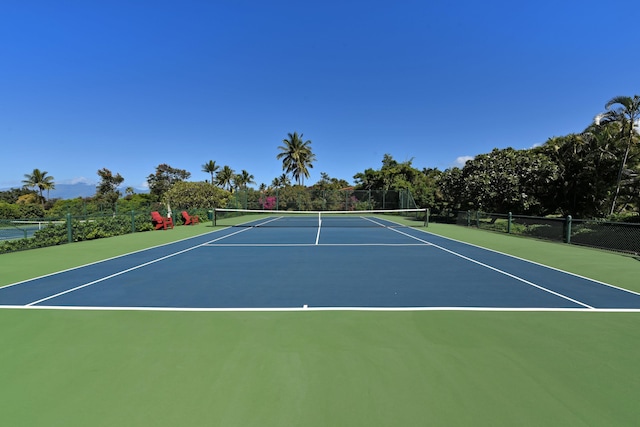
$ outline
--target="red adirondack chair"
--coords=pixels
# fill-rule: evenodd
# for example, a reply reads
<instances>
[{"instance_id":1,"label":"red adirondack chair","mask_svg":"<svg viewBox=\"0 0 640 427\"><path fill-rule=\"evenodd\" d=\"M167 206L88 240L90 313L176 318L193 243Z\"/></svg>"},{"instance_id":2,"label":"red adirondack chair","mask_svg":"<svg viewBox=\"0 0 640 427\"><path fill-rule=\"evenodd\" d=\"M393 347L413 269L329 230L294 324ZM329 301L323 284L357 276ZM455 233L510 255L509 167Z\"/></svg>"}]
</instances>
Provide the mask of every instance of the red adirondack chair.
<instances>
[{"instance_id":1,"label":"red adirondack chair","mask_svg":"<svg viewBox=\"0 0 640 427\"><path fill-rule=\"evenodd\" d=\"M171 217L163 217L159 212L155 211L151 212L152 220L156 230L161 229L161 228L165 230L168 228L173 228L174 226L173 221Z\"/></svg>"},{"instance_id":2,"label":"red adirondack chair","mask_svg":"<svg viewBox=\"0 0 640 427\"><path fill-rule=\"evenodd\" d=\"M190 216L187 211L182 211L182 216L184 220L184 225L193 225L199 223L199 219L198 215Z\"/></svg>"}]
</instances>

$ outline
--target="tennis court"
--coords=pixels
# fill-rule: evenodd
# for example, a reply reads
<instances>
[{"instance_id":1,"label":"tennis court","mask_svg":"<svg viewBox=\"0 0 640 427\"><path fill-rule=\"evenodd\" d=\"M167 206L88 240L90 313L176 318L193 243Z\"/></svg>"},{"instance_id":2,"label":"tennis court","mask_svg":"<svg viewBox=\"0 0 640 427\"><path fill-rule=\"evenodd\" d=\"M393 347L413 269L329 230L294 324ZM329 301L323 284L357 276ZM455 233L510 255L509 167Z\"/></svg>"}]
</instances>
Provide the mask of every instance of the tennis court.
<instances>
[{"instance_id":1,"label":"tennis court","mask_svg":"<svg viewBox=\"0 0 640 427\"><path fill-rule=\"evenodd\" d=\"M140 425L319 426L457 425L500 426L523 425L633 425L638 417L638 295L574 274L579 273L637 291L637 261L631 257L443 225L409 227L376 217L347 223L322 217L302 221L259 215L254 223L245 217L221 219L217 228L204 224L2 255L0 299L0 380L0 420L11 426L53 425L84 426ZM571 271L573 275L502 253L502 251Z\"/></svg>"},{"instance_id":2,"label":"tennis court","mask_svg":"<svg viewBox=\"0 0 640 427\"><path fill-rule=\"evenodd\" d=\"M451 309L532 310L640 310L640 294L528 261L428 233L424 227L408 227L390 217L362 212L332 216L325 213L306 213L292 216L278 212L233 219L230 226L210 233L18 283L0 288L0 306L110 308L182 310L400 310Z\"/></svg>"},{"instance_id":3,"label":"tennis court","mask_svg":"<svg viewBox=\"0 0 640 427\"><path fill-rule=\"evenodd\" d=\"M33 237L35 232L43 229L52 224L64 224L64 221L42 220L0 220L0 241L26 238Z\"/></svg>"}]
</instances>

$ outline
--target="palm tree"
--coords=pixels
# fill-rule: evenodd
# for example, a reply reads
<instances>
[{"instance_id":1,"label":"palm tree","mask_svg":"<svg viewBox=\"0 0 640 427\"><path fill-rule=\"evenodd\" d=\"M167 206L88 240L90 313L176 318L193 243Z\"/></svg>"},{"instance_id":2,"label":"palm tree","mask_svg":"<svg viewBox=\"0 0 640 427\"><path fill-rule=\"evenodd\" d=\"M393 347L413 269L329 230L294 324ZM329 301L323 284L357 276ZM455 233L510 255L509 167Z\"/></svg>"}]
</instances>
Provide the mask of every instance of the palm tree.
<instances>
[{"instance_id":1,"label":"palm tree","mask_svg":"<svg viewBox=\"0 0 640 427\"><path fill-rule=\"evenodd\" d=\"M272 183L272 187L277 188L285 187L291 185L290 179L289 178L286 174L282 174L282 175L273 179Z\"/></svg>"},{"instance_id":2,"label":"palm tree","mask_svg":"<svg viewBox=\"0 0 640 427\"><path fill-rule=\"evenodd\" d=\"M277 159L282 159L283 163L283 169L287 173L291 173L293 177L300 185L304 183L304 178L309 176L309 168L313 167L312 162L316 160L315 156L311 150L311 140L303 141L303 134L298 135L297 132L292 133L288 133L288 138L283 140L283 145L278 147L282 152L277 155Z\"/></svg>"},{"instance_id":3,"label":"palm tree","mask_svg":"<svg viewBox=\"0 0 640 427\"><path fill-rule=\"evenodd\" d=\"M234 171L228 166L225 165L216 175L216 183L223 188L227 187L230 192L232 190L235 177Z\"/></svg>"},{"instance_id":4,"label":"palm tree","mask_svg":"<svg viewBox=\"0 0 640 427\"><path fill-rule=\"evenodd\" d=\"M211 176L211 182L212 184L216 183L214 178L215 174L219 169L219 165L216 165L216 162L212 160L211 159L210 161L202 165L202 172L209 173Z\"/></svg>"},{"instance_id":5,"label":"palm tree","mask_svg":"<svg viewBox=\"0 0 640 427\"><path fill-rule=\"evenodd\" d=\"M49 190L55 189L55 185L53 181L55 177L47 176L47 171L41 171L37 168L30 174L24 174L25 179L23 182L24 186L29 188L38 189L39 193L40 199L44 208L45 199L43 195L44 190L50 191Z\"/></svg>"},{"instance_id":6,"label":"palm tree","mask_svg":"<svg viewBox=\"0 0 640 427\"><path fill-rule=\"evenodd\" d=\"M636 95L634 97L620 96L612 98L605 106L606 111L596 116L595 121L596 125L604 124L614 122L618 123L620 127L619 139L625 144L624 154L619 169L616 187L610 211L611 216L614 212L617 199L619 195L622 179L629 153L633 144L638 141L638 130L640 123L640 96Z\"/></svg>"},{"instance_id":7,"label":"palm tree","mask_svg":"<svg viewBox=\"0 0 640 427\"><path fill-rule=\"evenodd\" d=\"M254 175L250 174L245 170L242 170L241 173L236 176L235 181L236 185L241 188L246 189L249 184L255 184L254 177Z\"/></svg>"}]
</instances>

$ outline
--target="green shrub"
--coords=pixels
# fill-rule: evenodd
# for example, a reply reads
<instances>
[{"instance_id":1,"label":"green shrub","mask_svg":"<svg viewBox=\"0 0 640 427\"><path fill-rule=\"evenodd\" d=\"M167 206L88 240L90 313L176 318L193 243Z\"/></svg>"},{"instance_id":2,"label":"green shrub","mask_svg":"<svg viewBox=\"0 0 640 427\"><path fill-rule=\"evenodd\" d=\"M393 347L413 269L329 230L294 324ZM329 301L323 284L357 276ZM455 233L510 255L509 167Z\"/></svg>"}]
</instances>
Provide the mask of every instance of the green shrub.
<instances>
[{"instance_id":1,"label":"green shrub","mask_svg":"<svg viewBox=\"0 0 640 427\"><path fill-rule=\"evenodd\" d=\"M131 233L132 231L131 215L118 215L94 219L80 220L74 219L71 224L72 232L72 241L76 242L116 236ZM68 236L67 223L62 224L52 224L34 233L33 237L7 241L0 243L0 254L22 250L58 245L68 243ZM140 232L153 230L154 228L148 214L139 214L134 216L134 228L136 232Z\"/></svg>"}]
</instances>

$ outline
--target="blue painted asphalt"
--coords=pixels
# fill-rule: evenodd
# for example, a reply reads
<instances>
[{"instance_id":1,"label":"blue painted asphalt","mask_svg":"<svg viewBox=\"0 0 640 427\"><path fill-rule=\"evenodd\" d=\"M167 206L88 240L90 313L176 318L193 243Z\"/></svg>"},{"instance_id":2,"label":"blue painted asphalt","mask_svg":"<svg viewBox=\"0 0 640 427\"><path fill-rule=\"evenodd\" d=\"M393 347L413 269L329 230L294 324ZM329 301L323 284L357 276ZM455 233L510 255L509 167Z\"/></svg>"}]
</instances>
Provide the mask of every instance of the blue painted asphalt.
<instances>
[{"instance_id":1,"label":"blue painted asphalt","mask_svg":"<svg viewBox=\"0 0 640 427\"><path fill-rule=\"evenodd\" d=\"M640 295L515 258L409 228L324 228L312 228L230 228L29 281L0 289L0 305L25 305L105 307L247 308L332 307L472 307L507 308L640 308Z\"/></svg>"}]
</instances>

